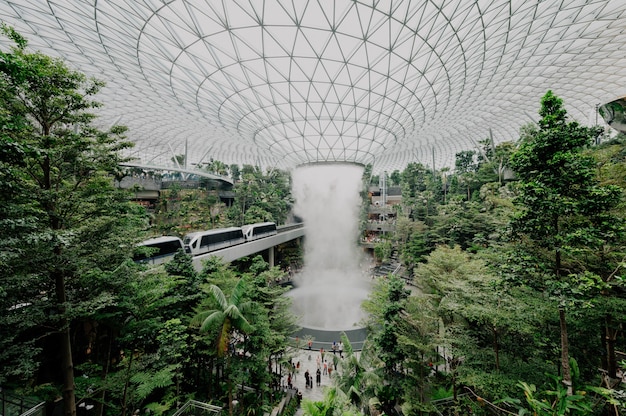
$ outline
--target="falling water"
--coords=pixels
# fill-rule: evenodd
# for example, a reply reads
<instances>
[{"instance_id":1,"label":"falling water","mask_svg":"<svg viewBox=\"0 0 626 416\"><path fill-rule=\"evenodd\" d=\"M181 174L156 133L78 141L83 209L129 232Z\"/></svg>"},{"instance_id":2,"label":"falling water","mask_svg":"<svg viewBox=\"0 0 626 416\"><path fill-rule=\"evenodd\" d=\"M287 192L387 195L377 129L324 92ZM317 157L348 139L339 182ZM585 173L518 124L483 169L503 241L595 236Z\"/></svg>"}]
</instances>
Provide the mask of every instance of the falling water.
<instances>
[{"instance_id":1,"label":"falling water","mask_svg":"<svg viewBox=\"0 0 626 416\"><path fill-rule=\"evenodd\" d=\"M370 280L365 271L367 267L366 262L358 245L358 222L361 199L359 193L362 186L362 167L350 164L321 164L299 167L293 174L293 192L296 199L295 213L304 219L306 230L304 242L304 267L294 280L295 287L289 294L293 300L293 310L300 318L299 325L309 328L319 328L329 330L344 330L359 327L364 314L359 306L369 293Z\"/></svg>"}]
</instances>

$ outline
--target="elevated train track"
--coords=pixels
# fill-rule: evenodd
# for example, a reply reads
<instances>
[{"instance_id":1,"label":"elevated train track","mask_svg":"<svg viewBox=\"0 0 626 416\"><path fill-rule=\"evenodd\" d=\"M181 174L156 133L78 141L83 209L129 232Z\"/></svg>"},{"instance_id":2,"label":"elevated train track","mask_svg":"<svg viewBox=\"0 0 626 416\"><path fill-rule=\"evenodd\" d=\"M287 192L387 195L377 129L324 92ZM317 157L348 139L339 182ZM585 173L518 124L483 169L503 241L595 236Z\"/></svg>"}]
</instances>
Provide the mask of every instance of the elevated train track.
<instances>
[{"instance_id":1,"label":"elevated train track","mask_svg":"<svg viewBox=\"0 0 626 416\"><path fill-rule=\"evenodd\" d=\"M192 262L194 267L197 271L201 271L203 266L204 261L213 256L219 257L226 263L231 262L240 258L253 255L264 251L269 250L270 265L273 265L273 248L277 246L305 235L305 226L301 223L296 224L290 224L277 227L277 234L275 235L237 245L227 248L199 255L193 257Z\"/></svg>"}]
</instances>

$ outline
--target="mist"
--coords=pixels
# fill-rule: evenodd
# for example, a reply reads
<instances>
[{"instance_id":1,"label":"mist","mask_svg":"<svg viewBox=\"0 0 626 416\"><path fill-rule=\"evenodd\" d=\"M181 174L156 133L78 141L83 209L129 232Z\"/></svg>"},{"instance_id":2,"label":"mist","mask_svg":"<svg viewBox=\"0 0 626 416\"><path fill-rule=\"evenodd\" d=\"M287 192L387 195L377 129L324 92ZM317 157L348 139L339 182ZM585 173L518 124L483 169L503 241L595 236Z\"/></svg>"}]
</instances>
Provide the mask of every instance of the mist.
<instances>
[{"instance_id":1,"label":"mist","mask_svg":"<svg viewBox=\"0 0 626 416\"><path fill-rule=\"evenodd\" d=\"M371 279L367 272L369 263L358 245L359 237L358 225L361 200L359 193L362 188L362 179L363 167L351 164L316 164L297 168L293 174L293 194L296 200L295 213L302 218L305 224L304 253L304 267L294 280L294 289L287 294L293 299L293 311L300 317L299 324L304 327L337 330L351 329L362 326L359 322L366 316L359 306L369 293Z\"/></svg>"}]
</instances>

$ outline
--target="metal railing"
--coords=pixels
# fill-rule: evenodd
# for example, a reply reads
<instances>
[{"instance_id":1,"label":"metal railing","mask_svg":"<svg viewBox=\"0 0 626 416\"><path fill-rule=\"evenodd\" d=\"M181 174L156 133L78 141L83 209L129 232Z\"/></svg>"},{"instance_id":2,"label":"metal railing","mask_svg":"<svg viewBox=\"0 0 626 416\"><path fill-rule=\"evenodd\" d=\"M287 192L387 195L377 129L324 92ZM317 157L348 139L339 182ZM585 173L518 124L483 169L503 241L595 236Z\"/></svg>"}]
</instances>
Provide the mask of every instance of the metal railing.
<instances>
[{"instance_id":1,"label":"metal railing","mask_svg":"<svg viewBox=\"0 0 626 416\"><path fill-rule=\"evenodd\" d=\"M197 401L191 400L186 403L171 416L186 416L190 415L195 416L221 416L222 408L220 407Z\"/></svg>"},{"instance_id":2,"label":"metal railing","mask_svg":"<svg viewBox=\"0 0 626 416\"><path fill-rule=\"evenodd\" d=\"M20 416L45 416L45 407L46 403L45 402L41 402L41 403L21 414Z\"/></svg>"}]
</instances>

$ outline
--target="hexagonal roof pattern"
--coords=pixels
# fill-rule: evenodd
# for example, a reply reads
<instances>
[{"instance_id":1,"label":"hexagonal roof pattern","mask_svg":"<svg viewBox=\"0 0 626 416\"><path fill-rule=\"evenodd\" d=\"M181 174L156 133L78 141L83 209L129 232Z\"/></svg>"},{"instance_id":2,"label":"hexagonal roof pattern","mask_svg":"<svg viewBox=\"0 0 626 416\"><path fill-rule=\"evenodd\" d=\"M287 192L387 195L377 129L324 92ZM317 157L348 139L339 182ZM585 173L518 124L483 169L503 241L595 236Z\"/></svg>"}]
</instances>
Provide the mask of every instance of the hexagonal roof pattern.
<instances>
[{"instance_id":1,"label":"hexagonal roof pattern","mask_svg":"<svg viewBox=\"0 0 626 416\"><path fill-rule=\"evenodd\" d=\"M187 165L204 163L212 158L223 162L289 168L306 163L343 161L374 165L374 171L401 169L413 160L434 167L454 166L455 152L475 148L477 142L491 135L496 143L517 138L520 125L536 120L540 98L549 88L564 99L569 115L586 125L597 122L596 106L626 94L626 2L614 0L229 0L0 0L0 18L28 38L30 48L65 59L69 65L108 83L99 99L105 104L99 121L105 126L117 123L129 126L129 138L137 144L130 154L141 164L167 166L174 155L187 154Z\"/></svg>"}]
</instances>

